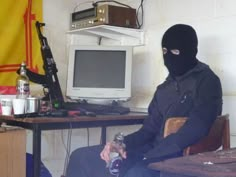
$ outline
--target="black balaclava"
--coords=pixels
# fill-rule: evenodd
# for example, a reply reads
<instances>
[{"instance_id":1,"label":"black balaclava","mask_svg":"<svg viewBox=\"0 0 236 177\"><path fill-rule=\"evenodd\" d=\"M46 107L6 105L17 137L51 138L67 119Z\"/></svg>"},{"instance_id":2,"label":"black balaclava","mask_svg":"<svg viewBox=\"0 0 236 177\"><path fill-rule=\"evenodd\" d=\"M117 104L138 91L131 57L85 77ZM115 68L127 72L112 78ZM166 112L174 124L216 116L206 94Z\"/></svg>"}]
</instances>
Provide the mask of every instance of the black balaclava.
<instances>
[{"instance_id":1,"label":"black balaclava","mask_svg":"<svg viewBox=\"0 0 236 177\"><path fill-rule=\"evenodd\" d=\"M196 58L198 42L197 36L195 30L190 26L182 24L178 24L171 27L167 30L163 36L162 41L162 48L166 48L167 49L167 53L163 55L164 59L164 63L168 70L171 76L175 77L176 76L180 76L184 74L190 70L195 66L196 66L198 60ZM179 55L175 55L169 51L173 49L177 49L181 52L180 53Z\"/></svg>"}]
</instances>

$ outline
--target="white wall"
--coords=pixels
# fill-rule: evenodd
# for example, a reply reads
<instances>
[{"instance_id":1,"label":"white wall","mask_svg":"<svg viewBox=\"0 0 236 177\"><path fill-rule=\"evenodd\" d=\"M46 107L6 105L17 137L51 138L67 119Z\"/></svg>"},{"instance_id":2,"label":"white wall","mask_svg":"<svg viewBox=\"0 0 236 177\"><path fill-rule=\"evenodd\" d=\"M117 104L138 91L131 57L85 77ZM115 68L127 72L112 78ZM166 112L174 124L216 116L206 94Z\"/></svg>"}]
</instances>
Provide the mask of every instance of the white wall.
<instances>
[{"instance_id":1,"label":"white wall","mask_svg":"<svg viewBox=\"0 0 236 177\"><path fill-rule=\"evenodd\" d=\"M132 81L133 96L130 105L135 107L146 108L157 85L163 81L166 76L167 72L163 65L160 42L163 32L170 26L177 23L186 23L192 25L197 31L199 38L199 50L198 59L209 64L214 71L218 74L222 82L224 93L224 102L223 113L230 113L231 129L231 134L236 136L236 129L234 125L236 121L234 109L236 105L236 78L236 73L234 69L236 66L235 56L234 52L236 47L236 1L232 0L177 0L144 0L144 24L143 29L145 32L145 46L134 47L134 55ZM56 62L59 69L58 75L64 93L65 93L67 69L67 43L70 38L66 33L69 28L69 15L77 4L83 2L87 2L90 0L53 0L45 1L43 6L44 16L44 21L46 25L45 33L48 38ZM42 144L42 159L53 174L53 177L57 177L61 175L63 171L63 165L65 156L65 152L61 138L63 136L66 142L66 130L62 131L52 131L43 133ZM72 143L72 149L87 145L87 132L85 128L78 130L73 130ZM90 144L94 144L99 143L100 133L100 128L90 129ZM96 43L97 39L91 38L83 37L76 39L78 43ZM120 2L128 3L135 8L139 6L139 1L135 0L120 0ZM31 134L29 131L28 138L27 150L31 152ZM114 132L121 131L119 127L109 131L108 140L112 137ZM138 126L131 128L122 127L124 132L128 133L138 128ZM76 9L78 10L89 7L89 4L83 4ZM236 139L233 135L232 138L232 146L236 146ZM104 43L109 42L104 39Z\"/></svg>"}]
</instances>

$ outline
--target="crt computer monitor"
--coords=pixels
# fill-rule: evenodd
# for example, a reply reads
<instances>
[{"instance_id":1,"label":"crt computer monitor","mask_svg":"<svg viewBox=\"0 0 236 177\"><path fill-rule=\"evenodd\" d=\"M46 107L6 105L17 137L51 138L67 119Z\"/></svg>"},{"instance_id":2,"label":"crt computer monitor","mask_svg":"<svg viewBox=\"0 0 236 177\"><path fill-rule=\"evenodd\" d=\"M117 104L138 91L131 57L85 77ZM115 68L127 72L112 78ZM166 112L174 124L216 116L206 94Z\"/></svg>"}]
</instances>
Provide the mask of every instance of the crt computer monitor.
<instances>
[{"instance_id":1,"label":"crt computer monitor","mask_svg":"<svg viewBox=\"0 0 236 177\"><path fill-rule=\"evenodd\" d=\"M89 45L85 46L77 45L71 45L69 51L68 75L66 96L72 99L79 100L85 100L89 102L89 100L100 100L117 101L121 100L124 101L128 100L131 96L131 82L132 60L132 47L128 46L93 46Z\"/></svg>"}]
</instances>

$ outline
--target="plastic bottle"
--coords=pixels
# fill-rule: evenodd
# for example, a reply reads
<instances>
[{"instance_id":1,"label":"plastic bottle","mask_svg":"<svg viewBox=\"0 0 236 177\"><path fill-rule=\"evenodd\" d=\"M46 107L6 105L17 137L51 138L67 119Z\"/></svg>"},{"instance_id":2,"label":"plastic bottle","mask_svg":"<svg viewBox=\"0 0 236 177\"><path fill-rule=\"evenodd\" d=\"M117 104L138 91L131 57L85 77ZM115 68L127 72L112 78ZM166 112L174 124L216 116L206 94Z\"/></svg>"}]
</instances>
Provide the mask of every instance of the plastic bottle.
<instances>
[{"instance_id":1,"label":"plastic bottle","mask_svg":"<svg viewBox=\"0 0 236 177\"><path fill-rule=\"evenodd\" d=\"M26 66L25 62L22 62L22 63L20 67L20 73L16 80L16 89L17 93L16 97L18 98L22 98L26 99L30 95L29 80L28 76L26 74Z\"/></svg>"},{"instance_id":2,"label":"plastic bottle","mask_svg":"<svg viewBox=\"0 0 236 177\"><path fill-rule=\"evenodd\" d=\"M114 138L113 143L112 141L113 149L111 151L110 156L110 160L108 164L109 172L113 175L118 176L119 174L119 172L120 166L122 162L122 158L119 153L119 152L122 148L123 150L125 149L125 145L123 141L124 141L124 135L123 133L119 133L115 135Z\"/></svg>"}]
</instances>

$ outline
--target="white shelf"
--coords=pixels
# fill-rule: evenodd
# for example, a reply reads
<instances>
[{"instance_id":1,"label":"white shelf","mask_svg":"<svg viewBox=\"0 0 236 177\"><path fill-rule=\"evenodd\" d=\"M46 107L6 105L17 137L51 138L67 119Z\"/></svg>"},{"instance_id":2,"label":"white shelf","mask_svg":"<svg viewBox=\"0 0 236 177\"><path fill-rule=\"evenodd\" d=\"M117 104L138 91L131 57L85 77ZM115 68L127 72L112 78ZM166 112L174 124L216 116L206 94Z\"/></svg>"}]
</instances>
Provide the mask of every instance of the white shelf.
<instances>
[{"instance_id":1,"label":"white shelf","mask_svg":"<svg viewBox=\"0 0 236 177\"><path fill-rule=\"evenodd\" d=\"M85 35L98 37L102 37L120 41L121 45L130 45L135 46L140 45L144 45L144 33L142 30L138 29L129 28L112 26L106 25L100 25L96 26L85 28L68 31L68 34Z\"/></svg>"}]
</instances>

